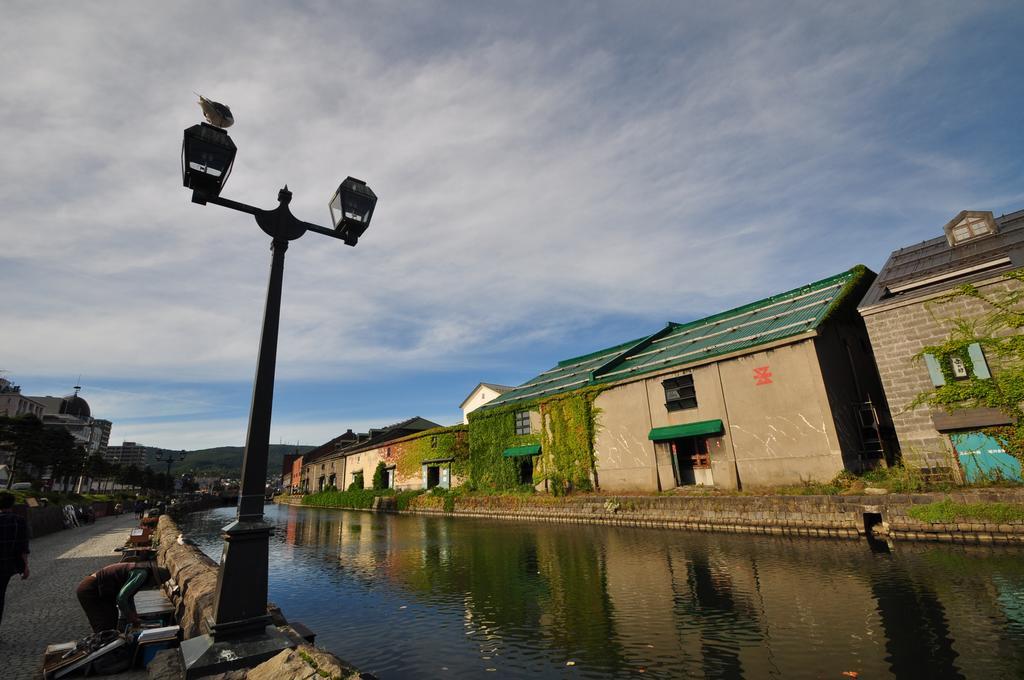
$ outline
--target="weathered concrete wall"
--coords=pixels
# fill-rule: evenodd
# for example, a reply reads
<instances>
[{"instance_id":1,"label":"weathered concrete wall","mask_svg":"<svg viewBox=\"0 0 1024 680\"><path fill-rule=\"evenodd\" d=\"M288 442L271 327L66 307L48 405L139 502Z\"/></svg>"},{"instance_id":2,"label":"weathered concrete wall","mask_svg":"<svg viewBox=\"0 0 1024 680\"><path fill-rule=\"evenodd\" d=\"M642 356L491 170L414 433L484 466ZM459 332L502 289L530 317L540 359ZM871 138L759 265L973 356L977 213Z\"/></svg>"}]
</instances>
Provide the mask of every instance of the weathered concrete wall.
<instances>
[{"instance_id":1,"label":"weathered concrete wall","mask_svg":"<svg viewBox=\"0 0 1024 680\"><path fill-rule=\"evenodd\" d=\"M671 464L667 459L667 486L659 487L659 476L665 477L656 462L653 442L647 440L647 434L651 427L651 422L645 383L637 382L618 387L598 395L593 405L600 410L599 423L595 436L595 459L599 484L601 488L610 492L636 489L655 490L674 487Z\"/></svg>"},{"instance_id":2,"label":"weathered concrete wall","mask_svg":"<svg viewBox=\"0 0 1024 680\"><path fill-rule=\"evenodd\" d=\"M861 311L866 324L899 441L903 460L909 465L926 468L958 468L949 439L935 429L928 407L907 408L917 396L934 388L924 361L914 361L913 357L927 345L940 344L947 339L952 328L952 319L958 316L968 319L978 319L990 310L982 302L969 298L957 298L941 305L929 304L938 294L889 305L880 305ZM974 284L985 295L1002 293L1019 288L1017 282L996 277Z\"/></svg>"},{"instance_id":3,"label":"weathered concrete wall","mask_svg":"<svg viewBox=\"0 0 1024 680\"><path fill-rule=\"evenodd\" d=\"M813 341L802 342L748 355L720 364L723 385L730 421L730 434L735 452L740 483L745 487L798 483L803 480L827 481L843 469L842 451L831 413ZM754 370L766 368L771 375L771 384L759 384Z\"/></svg>"},{"instance_id":4,"label":"weathered concrete wall","mask_svg":"<svg viewBox=\"0 0 1024 680\"><path fill-rule=\"evenodd\" d=\"M668 446L647 441L649 429L719 419L726 428L722 436L707 439L714 486L729 489L798 483L804 480L827 481L844 469L843 448L831 410L813 338L684 370L677 370L612 388L598 396L595 405L601 410L595 446L595 457L602 491L642 490L647 491L674 489L675 481ZM693 375L698 407L671 412L665 407L664 380L688 373ZM759 381L754 370L768 369L770 382Z\"/></svg>"}]
</instances>

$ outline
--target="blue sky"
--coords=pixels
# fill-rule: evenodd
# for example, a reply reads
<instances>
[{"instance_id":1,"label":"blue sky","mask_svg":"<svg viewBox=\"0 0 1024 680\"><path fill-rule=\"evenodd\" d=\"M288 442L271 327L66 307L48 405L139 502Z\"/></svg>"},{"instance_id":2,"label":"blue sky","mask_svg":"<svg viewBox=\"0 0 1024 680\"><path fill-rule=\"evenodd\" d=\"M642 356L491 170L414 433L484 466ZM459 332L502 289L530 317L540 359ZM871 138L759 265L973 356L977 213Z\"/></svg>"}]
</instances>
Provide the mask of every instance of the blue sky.
<instances>
[{"instance_id":1,"label":"blue sky","mask_svg":"<svg viewBox=\"0 0 1024 680\"><path fill-rule=\"evenodd\" d=\"M878 271L892 249L932 237L962 208L1008 212L1024 208L1024 135L1021 123L1024 7L1014 2L772 3L391 3L9 3L0 30L0 180L0 279L4 292L0 367L29 394L66 394L79 377L95 415L114 421L113 438L178 449L243 443L269 264L268 240L247 215L191 204L179 177L180 131L200 120L193 90L232 106L238 157L224 196L270 208L284 183L294 191L293 212L303 220L327 223L327 199L346 174L365 179L380 197L372 226L355 249L310 233L288 249L272 440L318 444L341 432L422 416L446 424L460 420L458 405L478 381L519 384L558 361L834 274L861 262Z\"/></svg>"}]
</instances>

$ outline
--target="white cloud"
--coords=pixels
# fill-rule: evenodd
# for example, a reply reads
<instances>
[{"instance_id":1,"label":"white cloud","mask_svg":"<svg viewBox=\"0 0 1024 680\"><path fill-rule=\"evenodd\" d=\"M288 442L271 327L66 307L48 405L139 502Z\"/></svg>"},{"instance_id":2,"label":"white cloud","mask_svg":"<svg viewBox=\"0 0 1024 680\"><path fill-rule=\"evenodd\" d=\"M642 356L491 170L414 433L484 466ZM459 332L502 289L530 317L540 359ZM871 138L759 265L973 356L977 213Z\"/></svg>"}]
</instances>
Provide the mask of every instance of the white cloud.
<instances>
[{"instance_id":1,"label":"white cloud","mask_svg":"<svg viewBox=\"0 0 1024 680\"><path fill-rule=\"evenodd\" d=\"M3 28L5 95L0 101L0 201L7 297L4 366L21 374L187 381L243 381L252 377L269 261L268 241L247 215L191 204L179 181L180 131L198 120L193 89L232 105L239 154L225 195L268 207L286 181L294 192L292 210L303 219L325 223L327 198L346 173L367 180L381 197L372 227L356 250L313 234L292 244L287 257L278 375L283 380L475 367L484 374L497 358L566 340L581 326L615 316L683 320L835 273L861 261L877 268L891 249L929 234L947 215L986 200L1018 205L1022 195L986 157L911 138L925 120L957 130L971 115L954 107L936 120L938 95L903 97L941 81L927 70L967 22L983 18L987 9L954 3L887 6L792 4L788 11L756 3L713 10L679 6L586 5L481 7L377 2L349 12L332 3L174 5L10 3ZM175 403L110 399L114 419L143 411L172 412L206 400L201 391Z\"/></svg>"}]
</instances>

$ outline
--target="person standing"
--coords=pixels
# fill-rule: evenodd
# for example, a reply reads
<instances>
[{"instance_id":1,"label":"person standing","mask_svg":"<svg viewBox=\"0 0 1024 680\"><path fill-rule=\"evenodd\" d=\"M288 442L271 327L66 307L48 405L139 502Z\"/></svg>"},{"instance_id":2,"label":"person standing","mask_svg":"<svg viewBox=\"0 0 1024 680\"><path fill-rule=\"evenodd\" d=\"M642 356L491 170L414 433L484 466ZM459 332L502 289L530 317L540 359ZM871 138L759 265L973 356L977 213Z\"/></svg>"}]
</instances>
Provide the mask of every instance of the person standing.
<instances>
[{"instance_id":1,"label":"person standing","mask_svg":"<svg viewBox=\"0 0 1024 680\"><path fill-rule=\"evenodd\" d=\"M28 558L29 550L27 522L12 512L16 497L7 492L1 492L0 497L0 621L2 621L6 590L9 582L14 574L21 574L22 580L29 578Z\"/></svg>"}]
</instances>

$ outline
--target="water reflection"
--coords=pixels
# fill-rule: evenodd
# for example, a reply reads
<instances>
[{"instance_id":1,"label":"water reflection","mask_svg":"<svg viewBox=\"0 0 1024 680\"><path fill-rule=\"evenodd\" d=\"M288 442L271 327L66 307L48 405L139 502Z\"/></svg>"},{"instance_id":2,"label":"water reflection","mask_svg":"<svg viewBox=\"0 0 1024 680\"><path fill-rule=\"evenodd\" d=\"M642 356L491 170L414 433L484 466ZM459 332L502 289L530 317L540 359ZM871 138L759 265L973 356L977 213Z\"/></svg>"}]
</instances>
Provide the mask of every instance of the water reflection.
<instances>
[{"instance_id":1,"label":"water reflection","mask_svg":"<svg viewBox=\"0 0 1024 680\"><path fill-rule=\"evenodd\" d=\"M1020 551L940 546L901 546L891 555L873 553L862 543L450 519L268 506L268 520L278 525L272 545L270 594L291 619L303 621L319 634L318 642L380 677L478 677L489 670L507 676L769 678L841 678L843 671L857 671L861 677L935 678L1024 677L1024 569ZM232 508L191 516L183 528L211 555L220 556L218 530L233 513Z\"/></svg>"}]
</instances>

